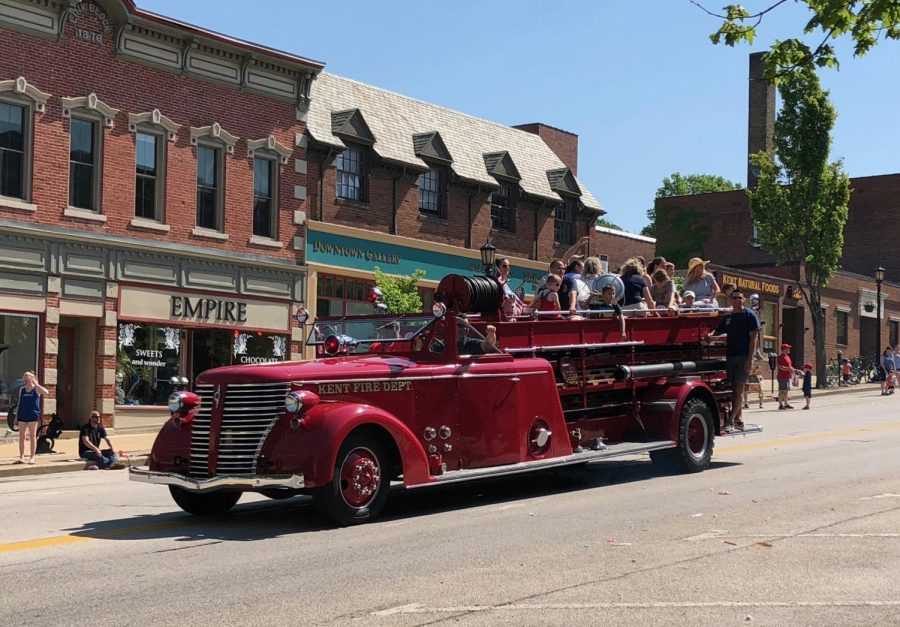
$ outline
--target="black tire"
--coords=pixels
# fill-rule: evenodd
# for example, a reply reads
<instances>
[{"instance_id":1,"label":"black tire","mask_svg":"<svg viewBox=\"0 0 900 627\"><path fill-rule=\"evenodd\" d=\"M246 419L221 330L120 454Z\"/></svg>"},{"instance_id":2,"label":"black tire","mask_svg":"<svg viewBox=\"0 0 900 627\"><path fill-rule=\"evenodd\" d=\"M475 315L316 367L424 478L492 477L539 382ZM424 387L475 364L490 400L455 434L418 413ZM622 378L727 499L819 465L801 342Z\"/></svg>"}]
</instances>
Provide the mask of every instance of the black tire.
<instances>
[{"instance_id":1,"label":"black tire","mask_svg":"<svg viewBox=\"0 0 900 627\"><path fill-rule=\"evenodd\" d=\"M172 498L181 509L188 513L199 516L207 516L223 514L231 510L241 497L241 492L231 491L219 491L208 493L199 493L191 492L179 487L170 485L169 488Z\"/></svg>"},{"instance_id":2,"label":"black tire","mask_svg":"<svg viewBox=\"0 0 900 627\"><path fill-rule=\"evenodd\" d=\"M10 410L7 417L7 421L8 429L13 432L18 432L18 425L14 411L15 410Z\"/></svg>"},{"instance_id":3,"label":"black tire","mask_svg":"<svg viewBox=\"0 0 900 627\"><path fill-rule=\"evenodd\" d=\"M333 479L330 484L314 489L312 494L315 507L323 514L340 526L347 526L368 522L379 514L387 499L391 479L390 470L393 465L385 447L378 438L366 433L356 433L350 435L341 446L336 459ZM354 485L349 482L354 475L363 480Z\"/></svg>"},{"instance_id":4,"label":"black tire","mask_svg":"<svg viewBox=\"0 0 900 627\"><path fill-rule=\"evenodd\" d=\"M283 500L291 498L298 495L299 493L290 489L281 489L276 488L272 489L259 490L261 491L259 493L268 498L274 500Z\"/></svg>"},{"instance_id":5,"label":"black tire","mask_svg":"<svg viewBox=\"0 0 900 627\"><path fill-rule=\"evenodd\" d=\"M687 401L682 409L679 421L678 440L675 448L651 451L650 456L654 463L670 470L688 473L700 472L709 467L713 451L715 432L713 414L705 400L694 398Z\"/></svg>"}]
</instances>

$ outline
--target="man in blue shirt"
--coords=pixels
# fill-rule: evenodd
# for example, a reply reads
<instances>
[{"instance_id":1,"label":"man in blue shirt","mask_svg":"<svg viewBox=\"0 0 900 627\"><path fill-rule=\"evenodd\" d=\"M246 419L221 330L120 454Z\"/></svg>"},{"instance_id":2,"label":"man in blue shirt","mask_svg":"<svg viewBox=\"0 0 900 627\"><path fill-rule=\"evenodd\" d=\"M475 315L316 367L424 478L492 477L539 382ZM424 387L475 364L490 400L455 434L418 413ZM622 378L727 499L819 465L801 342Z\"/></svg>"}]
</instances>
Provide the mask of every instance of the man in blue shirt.
<instances>
[{"instance_id":1,"label":"man in blue shirt","mask_svg":"<svg viewBox=\"0 0 900 627\"><path fill-rule=\"evenodd\" d=\"M730 415L725 422L725 432L732 432L735 427L742 428L741 413L744 402L745 383L752 366L752 359L760 327L758 319L754 313L744 307L744 295L738 288L731 292L732 312L721 318L715 331L709 336L726 334L726 371L729 382L732 384L733 398Z\"/></svg>"}]
</instances>

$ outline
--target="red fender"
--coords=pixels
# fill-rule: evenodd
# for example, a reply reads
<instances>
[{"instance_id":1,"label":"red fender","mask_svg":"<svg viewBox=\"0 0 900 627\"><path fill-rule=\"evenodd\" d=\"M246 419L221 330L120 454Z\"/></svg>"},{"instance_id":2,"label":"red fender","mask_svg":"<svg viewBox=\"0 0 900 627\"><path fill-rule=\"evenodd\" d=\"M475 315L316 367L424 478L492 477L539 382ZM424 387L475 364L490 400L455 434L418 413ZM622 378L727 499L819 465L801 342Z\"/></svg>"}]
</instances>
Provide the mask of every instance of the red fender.
<instances>
[{"instance_id":1,"label":"red fender","mask_svg":"<svg viewBox=\"0 0 900 627\"><path fill-rule=\"evenodd\" d=\"M290 418L287 414L280 419L270 433L261 453L274 464L274 472L303 472L306 487L315 487L328 484L333 478L335 463L340 448L345 439L354 429L366 425L374 425L383 429L389 434L400 453L405 486L432 483L435 479L430 475L427 454L409 428L395 416L379 408L363 404L336 402L322 402L301 413L302 427L295 431L290 428Z\"/></svg>"},{"instance_id":2,"label":"red fender","mask_svg":"<svg viewBox=\"0 0 900 627\"><path fill-rule=\"evenodd\" d=\"M652 424L662 425L663 429L658 432L651 432L647 434L655 437L668 438L677 441L679 432L679 424L680 414L684 405L689 398L698 397L705 399L713 412L715 425L719 424L719 408L715 396L705 381L698 380L681 381L668 384L649 386L647 394L640 398L642 406L641 416L665 414L665 420L645 421L649 431ZM662 408L663 404L668 404L668 408Z\"/></svg>"},{"instance_id":3,"label":"red fender","mask_svg":"<svg viewBox=\"0 0 900 627\"><path fill-rule=\"evenodd\" d=\"M174 426L170 417L162 426L155 439L148 462L149 469L153 471L187 473L190 455L191 437L191 430L188 426L180 428ZM181 465L176 464L176 457L181 459Z\"/></svg>"}]
</instances>

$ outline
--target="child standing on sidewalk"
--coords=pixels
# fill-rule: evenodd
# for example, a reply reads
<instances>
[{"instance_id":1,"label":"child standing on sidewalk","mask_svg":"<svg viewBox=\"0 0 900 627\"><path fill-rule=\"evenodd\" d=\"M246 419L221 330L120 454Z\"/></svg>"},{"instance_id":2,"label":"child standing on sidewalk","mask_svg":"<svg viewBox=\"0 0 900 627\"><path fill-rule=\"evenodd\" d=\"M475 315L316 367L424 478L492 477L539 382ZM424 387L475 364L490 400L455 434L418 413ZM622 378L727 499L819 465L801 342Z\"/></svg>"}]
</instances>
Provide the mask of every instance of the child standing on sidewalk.
<instances>
[{"instance_id":1,"label":"child standing on sidewalk","mask_svg":"<svg viewBox=\"0 0 900 627\"><path fill-rule=\"evenodd\" d=\"M806 363L804 366L804 372L803 377L802 390L805 400L804 410L809 410L810 406L812 386L812 364Z\"/></svg>"},{"instance_id":2,"label":"child standing on sidewalk","mask_svg":"<svg viewBox=\"0 0 900 627\"><path fill-rule=\"evenodd\" d=\"M842 380L842 386L849 386L850 384L852 372L852 366L849 359L844 358L841 366Z\"/></svg>"}]
</instances>

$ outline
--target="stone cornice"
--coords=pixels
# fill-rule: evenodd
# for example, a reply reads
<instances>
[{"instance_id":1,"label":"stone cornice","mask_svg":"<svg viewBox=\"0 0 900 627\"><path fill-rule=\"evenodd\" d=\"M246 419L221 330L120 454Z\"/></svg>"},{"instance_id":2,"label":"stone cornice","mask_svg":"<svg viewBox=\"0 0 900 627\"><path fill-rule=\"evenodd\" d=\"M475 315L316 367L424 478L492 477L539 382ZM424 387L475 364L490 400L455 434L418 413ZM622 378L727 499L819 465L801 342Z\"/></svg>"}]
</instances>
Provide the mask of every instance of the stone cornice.
<instances>
[{"instance_id":1,"label":"stone cornice","mask_svg":"<svg viewBox=\"0 0 900 627\"><path fill-rule=\"evenodd\" d=\"M191 145L197 145L199 140L203 138L210 138L219 141L224 144L228 153L233 153L235 144L240 138L231 134L224 130L218 122L214 122L212 125L201 127L190 127L190 141Z\"/></svg>"},{"instance_id":2,"label":"stone cornice","mask_svg":"<svg viewBox=\"0 0 900 627\"><path fill-rule=\"evenodd\" d=\"M0 94L7 93L14 93L28 98L34 102L37 111L43 113L45 110L45 105L52 95L41 91L31 84L23 77L21 76L13 80L8 80L0 81Z\"/></svg>"},{"instance_id":3,"label":"stone cornice","mask_svg":"<svg viewBox=\"0 0 900 627\"><path fill-rule=\"evenodd\" d=\"M177 133L181 126L162 114L159 109L155 109L150 112L135 114L128 114L128 130L136 133L140 124L156 126L163 128L167 133L167 137L169 141L175 141Z\"/></svg>"},{"instance_id":4,"label":"stone cornice","mask_svg":"<svg viewBox=\"0 0 900 627\"><path fill-rule=\"evenodd\" d=\"M255 140L247 140L248 150L248 157L254 157L256 152L268 152L278 154L281 164L286 164L291 154L291 150L287 147L277 141L274 136L270 135L266 138Z\"/></svg>"},{"instance_id":5,"label":"stone cornice","mask_svg":"<svg viewBox=\"0 0 900 627\"><path fill-rule=\"evenodd\" d=\"M269 269L286 271L296 274L306 274L305 267L297 264L297 260L270 257L234 251L222 250L170 242L135 238L73 229L51 225L42 225L5 219L0 219L0 233L20 238L33 238L37 240L57 240L104 248L121 248L148 254L156 253L170 256L180 256L196 258L209 262L219 261L246 265L255 269L262 266Z\"/></svg>"},{"instance_id":6,"label":"stone cornice","mask_svg":"<svg viewBox=\"0 0 900 627\"><path fill-rule=\"evenodd\" d=\"M114 119L120 110L111 107L99 100L95 93L92 93L87 96L81 97L61 98L63 117L71 117L72 110L82 109L97 113L103 118L106 127L111 128L113 125Z\"/></svg>"}]
</instances>

